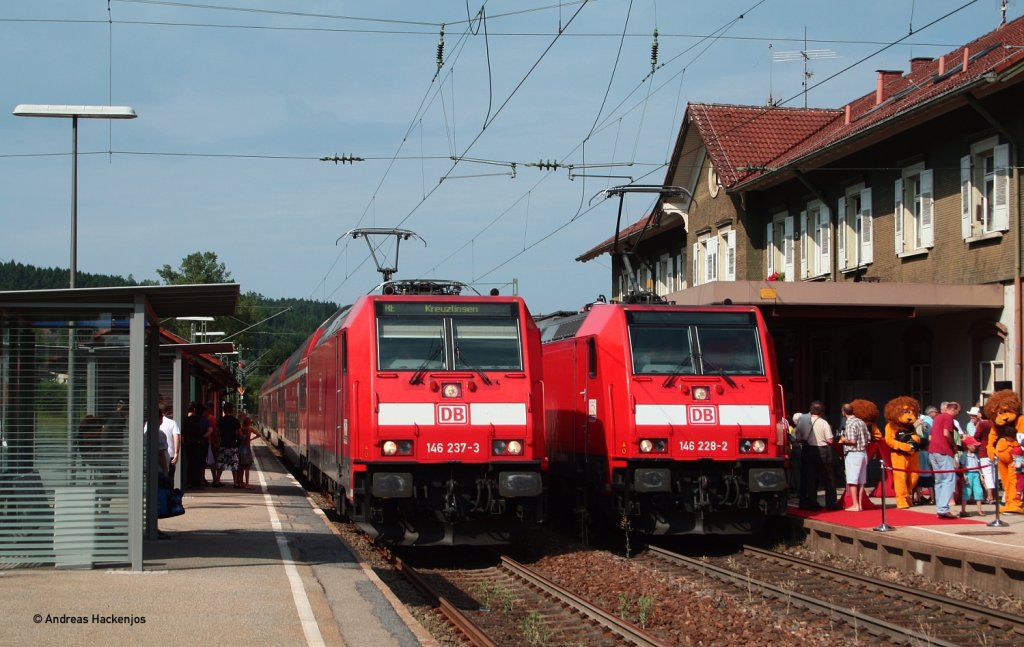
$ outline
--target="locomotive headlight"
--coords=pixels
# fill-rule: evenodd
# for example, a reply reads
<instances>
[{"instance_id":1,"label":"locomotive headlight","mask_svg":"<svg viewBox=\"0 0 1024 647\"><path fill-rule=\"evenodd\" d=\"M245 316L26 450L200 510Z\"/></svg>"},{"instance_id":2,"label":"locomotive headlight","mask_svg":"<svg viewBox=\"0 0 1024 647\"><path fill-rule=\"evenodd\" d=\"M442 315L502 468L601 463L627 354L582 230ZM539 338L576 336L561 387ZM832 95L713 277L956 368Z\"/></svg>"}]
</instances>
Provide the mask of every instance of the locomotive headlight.
<instances>
[{"instance_id":1,"label":"locomotive headlight","mask_svg":"<svg viewBox=\"0 0 1024 647\"><path fill-rule=\"evenodd\" d=\"M381 443L381 450L383 455L388 456L398 455L403 456L412 455L413 451L413 442L410 440L400 440L396 441L390 440L386 440Z\"/></svg>"},{"instance_id":2,"label":"locomotive headlight","mask_svg":"<svg viewBox=\"0 0 1024 647\"><path fill-rule=\"evenodd\" d=\"M763 439L745 439L740 442L740 453L765 453L767 446L767 442Z\"/></svg>"},{"instance_id":3,"label":"locomotive headlight","mask_svg":"<svg viewBox=\"0 0 1024 647\"><path fill-rule=\"evenodd\" d=\"M458 398L462 396L462 389L461 384L455 383L444 383L441 387L441 394L443 398Z\"/></svg>"},{"instance_id":4,"label":"locomotive headlight","mask_svg":"<svg viewBox=\"0 0 1024 647\"><path fill-rule=\"evenodd\" d=\"M710 391L708 387L704 386L697 386L692 389L693 400L708 400L710 396Z\"/></svg>"},{"instance_id":5,"label":"locomotive headlight","mask_svg":"<svg viewBox=\"0 0 1024 647\"><path fill-rule=\"evenodd\" d=\"M492 443L492 454L497 456L508 455L521 455L523 452L523 442L520 440L494 440Z\"/></svg>"},{"instance_id":6,"label":"locomotive headlight","mask_svg":"<svg viewBox=\"0 0 1024 647\"><path fill-rule=\"evenodd\" d=\"M641 453L666 453L667 449L667 439L641 439L639 443L639 449Z\"/></svg>"}]
</instances>

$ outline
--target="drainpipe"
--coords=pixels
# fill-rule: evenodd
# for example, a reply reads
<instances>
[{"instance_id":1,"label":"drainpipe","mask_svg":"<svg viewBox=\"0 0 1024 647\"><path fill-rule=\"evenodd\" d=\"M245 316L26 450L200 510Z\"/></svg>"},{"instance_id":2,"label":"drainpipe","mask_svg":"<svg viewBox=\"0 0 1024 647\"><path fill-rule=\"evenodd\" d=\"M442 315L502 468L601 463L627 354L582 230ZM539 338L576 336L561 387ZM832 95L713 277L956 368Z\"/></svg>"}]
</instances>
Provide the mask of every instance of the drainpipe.
<instances>
[{"instance_id":1,"label":"drainpipe","mask_svg":"<svg viewBox=\"0 0 1024 647\"><path fill-rule=\"evenodd\" d=\"M1022 220L1022 197L1020 187L1020 174L1017 164L1020 147L1013 135L969 92L964 95L968 105L992 126L1010 144L1010 162L1013 169L1012 187L1017 188L1017 210L1016 227L1013 234L1014 248L1014 274L1013 278L1014 324L1013 336L1014 340L1014 389L1020 393L1024 376L1024 340L1022 340L1024 307L1022 303L1022 236L1024 236L1024 220Z\"/></svg>"}]
</instances>

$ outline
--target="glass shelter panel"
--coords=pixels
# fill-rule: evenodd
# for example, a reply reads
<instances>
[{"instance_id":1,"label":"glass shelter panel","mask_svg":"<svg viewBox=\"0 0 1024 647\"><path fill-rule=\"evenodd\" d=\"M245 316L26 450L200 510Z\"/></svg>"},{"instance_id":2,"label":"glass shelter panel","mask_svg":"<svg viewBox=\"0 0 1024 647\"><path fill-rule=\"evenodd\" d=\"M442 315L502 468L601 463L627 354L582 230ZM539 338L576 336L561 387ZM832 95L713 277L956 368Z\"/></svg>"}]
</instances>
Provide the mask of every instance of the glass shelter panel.
<instances>
[{"instance_id":1,"label":"glass shelter panel","mask_svg":"<svg viewBox=\"0 0 1024 647\"><path fill-rule=\"evenodd\" d=\"M98 563L123 563L129 561L128 405L129 375L128 313L78 311L73 313L44 311L0 312L0 349L0 565L51 564L67 566L89 566Z\"/></svg>"}]
</instances>

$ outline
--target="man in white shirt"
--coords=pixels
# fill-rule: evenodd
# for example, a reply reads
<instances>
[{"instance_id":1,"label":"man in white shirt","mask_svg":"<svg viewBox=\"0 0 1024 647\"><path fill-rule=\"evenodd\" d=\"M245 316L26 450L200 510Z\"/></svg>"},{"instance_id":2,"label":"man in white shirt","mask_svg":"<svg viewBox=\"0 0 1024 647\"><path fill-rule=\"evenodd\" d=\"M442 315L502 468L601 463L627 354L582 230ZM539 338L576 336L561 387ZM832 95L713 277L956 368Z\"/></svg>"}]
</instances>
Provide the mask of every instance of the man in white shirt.
<instances>
[{"instance_id":1,"label":"man in white shirt","mask_svg":"<svg viewBox=\"0 0 1024 647\"><path fill-rule=\"evenodd\" d=\"M181 441L180 428L171 416L172 412L170 408L165 406L161 410L162 417L160 426L160 430L166 440L168 460L168 478L173 484L176 469L180 456L180 447Z\"/></svg>"}]
</instances>

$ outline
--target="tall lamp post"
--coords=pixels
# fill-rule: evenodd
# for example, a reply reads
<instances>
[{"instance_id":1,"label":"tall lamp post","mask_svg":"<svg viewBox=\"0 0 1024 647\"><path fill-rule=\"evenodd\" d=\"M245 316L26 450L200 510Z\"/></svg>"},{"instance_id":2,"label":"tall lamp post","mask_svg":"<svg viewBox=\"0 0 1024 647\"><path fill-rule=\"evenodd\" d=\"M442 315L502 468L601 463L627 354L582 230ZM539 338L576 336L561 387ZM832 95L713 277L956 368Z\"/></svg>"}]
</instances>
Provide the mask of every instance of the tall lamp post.
<instances>
[{"instance_id":1,"label":"tall lamp post","mask_svg":"<svg viewBox=\"0 0 1024 647\"><path fill-rule=\"evenodd\" d=\"M125 106L45 105L21 104L16 106L13 112L14 116L61 118L72 118L72 165L71 198L70 288L75 289L77 266L77 138L78 122L79 118L102 119L133 119L137 117L133 108Z\"/></svg>"}]
</instances>

